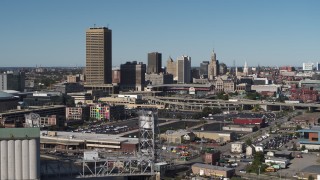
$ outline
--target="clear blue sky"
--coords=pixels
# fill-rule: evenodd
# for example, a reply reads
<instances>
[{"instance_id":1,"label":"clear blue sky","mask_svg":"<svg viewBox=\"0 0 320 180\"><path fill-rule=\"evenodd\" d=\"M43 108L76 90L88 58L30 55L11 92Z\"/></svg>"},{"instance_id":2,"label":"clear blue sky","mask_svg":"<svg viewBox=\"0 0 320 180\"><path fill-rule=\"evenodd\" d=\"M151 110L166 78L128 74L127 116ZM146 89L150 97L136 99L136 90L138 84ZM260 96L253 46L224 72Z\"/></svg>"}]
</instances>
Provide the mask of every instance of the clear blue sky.
<instances>
[{"instance_id":1,"label":"clear blue sky","mask_svg":"<svg viewBox=\"0 0 320 180\"><path fill-rule=\"evenodd\" d=\"M8 0L0 0L0 66L85 66L85 30L93 25L102 26L107 26L113 30L113 66L132 60L147 62L147 53L157 51L163 53L163 66L170 55L174 59L182 55L191 55L193 66L199 66L200 61L209 60L211 51L215 49L218 59L230 66L236 61L236 65L242 66L246 60L249 66L266 65L288 65L301 66L303 62L315 62L320 61L320 1L314 0L303 1L289 0L218 0L163 0L159 1L145 0L134 1L130 0L55 0L51 1L35 0L22 1Z\"/></svg>"}]
</instances>

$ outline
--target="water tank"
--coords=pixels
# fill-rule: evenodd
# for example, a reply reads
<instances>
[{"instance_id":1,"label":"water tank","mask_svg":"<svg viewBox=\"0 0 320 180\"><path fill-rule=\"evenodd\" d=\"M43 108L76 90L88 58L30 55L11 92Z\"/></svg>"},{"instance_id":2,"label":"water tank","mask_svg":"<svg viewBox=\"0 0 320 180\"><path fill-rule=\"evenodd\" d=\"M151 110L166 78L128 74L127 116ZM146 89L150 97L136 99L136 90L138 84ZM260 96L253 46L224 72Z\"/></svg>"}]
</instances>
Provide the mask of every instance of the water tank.
<instances>
[{"instance_id":1,"label":"water tank","mask_svg":"<svg viewBox=\"0 0 320 180\"><path fill-rule=\"evenodd\" d=\"M85 151L84 154L84 159L87 160L97 160L99 157L99 155L97 151Z\"/></svg>"},{"instance_id":2,"label":"water tank","mask_svg":"<svg viewBox=\"0 0 320 180\"><path fill-rule=\"evenodd\" d=\"M154 113L151 111L142 111L141 113L140 111L139 121L139 125L141 129L149 129L147 130L154 128L154 125L156 121L156 117Z\"/></svg>"}]
</instances>

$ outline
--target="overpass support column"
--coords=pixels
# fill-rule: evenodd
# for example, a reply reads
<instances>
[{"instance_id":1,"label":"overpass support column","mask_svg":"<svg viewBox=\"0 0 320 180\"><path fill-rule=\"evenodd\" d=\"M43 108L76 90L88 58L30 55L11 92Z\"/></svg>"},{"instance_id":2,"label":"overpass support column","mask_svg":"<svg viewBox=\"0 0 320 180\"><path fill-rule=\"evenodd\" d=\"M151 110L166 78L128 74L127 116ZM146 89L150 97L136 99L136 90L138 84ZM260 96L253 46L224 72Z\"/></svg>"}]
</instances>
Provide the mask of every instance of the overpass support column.
<instances>
[{"instance_id":1,"label":"overpass support column","mask_svg":"<svg viewBox=\"0 0 320 180\"><path fill-rule=\"evenodd\" d=\"M282 106L280 104L280 111L282 111Z\"/></svg>"},{"instance_id":2,"label":"overpass support column","mask_svg":"<svg viewBox=\"0 0 320 180\"><path fill-rule=\"evenodd\" d=\"M308 110L309 108L309 112L311 112L311 107L309 105Z\"/></svg>"},{"instance_id":3,"label":"overpass support column","mask_svg":"<svg viewBox=\"0 0 320 180\"><path fill-rule=\"evenodd\" d=\"M295 106L292 106L294 112L295 109Z\"/></svg>"}]
</instances>

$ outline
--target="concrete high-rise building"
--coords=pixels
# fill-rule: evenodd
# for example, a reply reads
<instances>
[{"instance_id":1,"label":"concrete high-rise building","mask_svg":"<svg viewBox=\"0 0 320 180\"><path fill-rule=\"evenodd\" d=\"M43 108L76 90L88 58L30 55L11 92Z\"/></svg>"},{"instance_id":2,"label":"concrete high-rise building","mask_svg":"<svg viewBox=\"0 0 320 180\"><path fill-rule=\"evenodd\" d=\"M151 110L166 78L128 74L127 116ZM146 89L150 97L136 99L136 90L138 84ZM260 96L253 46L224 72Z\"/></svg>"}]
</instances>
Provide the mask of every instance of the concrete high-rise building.
<instances>
[{"instance_id":1,"label":"concrete high-rise building","mask_svg":"<svg viewBox=\"0 0 320 180\"><path fill-rule=\"evenodd\" d=\"M158 85L169 84L173 84L173 75L171 74L165 74L162 73L158 74L146 74L145 79L147 85Z\"/></svg>"},{"instance_id":2,"label":"concrete high-rise building","mask_svg":"<svg viewBox=\"0 0 320 180\"><path fill-rule=\"evenodd\" d=\"M112 69L112 83L118 83L116 84L120 83L120 75L121 71L120 73L120 68L116 68Z\"/></svg>"},{"instance_id":3,"label":"concrete high-rise building","mask_svg":"<svg viewBox=\"0 0 320 180\"><path fill-rule=\"evenodd\" d=\"M172 74L175 81L177 79L176 70L176 62L174 62L174 61L170 56L167 61L167 72L168 74Z\"/></svg>"},{"instance_id":4,"label":"concrete high-rise building","mask_svg":"<svg viewBox=\"0 0 320 180\"><path fill-rule=\"evenodd\" d=\"M202 61L204 62L200 63L200 76L207 75L208 75L208 71L209 61Z\"/></svg>"},{"instance_id":5,"label":"concrete high-rise building","mask_svg":"<svg viewBox=\"0 0 320 180\"><path fill-rule=\"evenodd\" d=\"M12 72L8 72L1 74L0 75L0 89L1 91L5 90L9 90L24 91L25 87L25 74L21 72L14 72L10 71Z\"/></svg>"},{"instance_id":6,"label":"concrete high-rise building","mask_svg":"<svg viewBox=\"0 0 320 180\"><path fill-rule=\"evenodd\" d=\"M138 63L135 61L131 62L126 62L125 64L121 64L120 69L120 79L121 89L125 91L133 90L134 91L142 91L144 90L145 82L146 64L144 64L141 62Z\"/></svg>"},{"instance_id":7,"label":"concrete high-rise building","mask_svg":"<svg viewBox=\"0 0 320 180\"><path fill-rule=\"evenodd\" d=\"M306 71L312 71L313 70L313 66L314 64L310 62L306 63L303 63L303 70Z\"/></svg>"},{"instance_id":8,"label":"concrete high-rise building","mask_svg":"<svg viewBox=\"0 0 320 180\"><path fill-rule=\"evenodd\" d=\"M249 74L249 71L248 66L246 61L245 60L244 69L243 67L243 72L245 76Z\"/></svg>"},{"instance_id":9,"label":"concrete high-rise building","mask_svg":"<svg viewBox=\"0 0 320 180\"><path fill-rule=\"evenodd\" d=\"M93 28L89 28L86 32L86 74L85 72L86 78L86 84L112 84L112 31L106 27L95 27Z\"/></svg>"},{"instance_id":10,"label":"concrete high-rise building","mask_svg":"<svg viewBox=\"0 0 320 180\"><path fill-rule=\"evenodd\" d=\"M149 74L153 73L158 74L161 72L162 72L162 54L157 52L150 52L152 53L148 53L148 62L147 73Z\"/></svg>"},{"instance_id":11,"label":"concrete high-rise building","mask_svg":"<svg viewBox=\"0 0 320 180\"><path fill-rule=\"evenodd\" d=\"M177 77L177 82L180 83L190 83L191 81L191 57L187 56L182 56L177 59L177 66L176 64L177 71L176 69Z\"/></svg>"},{"instance_id":12,"label":"concrete high-rise building","mask_svg":"<svg viewBox=\"0 0 320 180\"><path fill-rule=\"evenodd\" d=\"M209 80L214 80L214 76L215 77L219 75L219 62L216 58L216 54L213 49L211 56L211 60L208 67L208 76Z\"/></svg>"}]
</instances>

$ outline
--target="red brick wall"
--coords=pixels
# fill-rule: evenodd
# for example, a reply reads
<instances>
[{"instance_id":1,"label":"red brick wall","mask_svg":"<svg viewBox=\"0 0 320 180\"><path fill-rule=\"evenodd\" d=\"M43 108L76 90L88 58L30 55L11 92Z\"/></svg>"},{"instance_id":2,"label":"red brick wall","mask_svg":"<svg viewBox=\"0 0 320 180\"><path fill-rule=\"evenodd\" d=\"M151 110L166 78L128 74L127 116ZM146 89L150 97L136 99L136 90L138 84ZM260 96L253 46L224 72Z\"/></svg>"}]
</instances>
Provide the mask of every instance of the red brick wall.
<instances>
[{"instance_id":1,"label":"red brick wall","mask_svg":"<svg viewBox=\"0 0 320 180\"><path fill-rule=\"evenodd\" d=\"M309 141L316 141L311 139L313 138L318 138L318 133L314 132L315 133L309 133Z\"/></svg>"}]
</instances>

